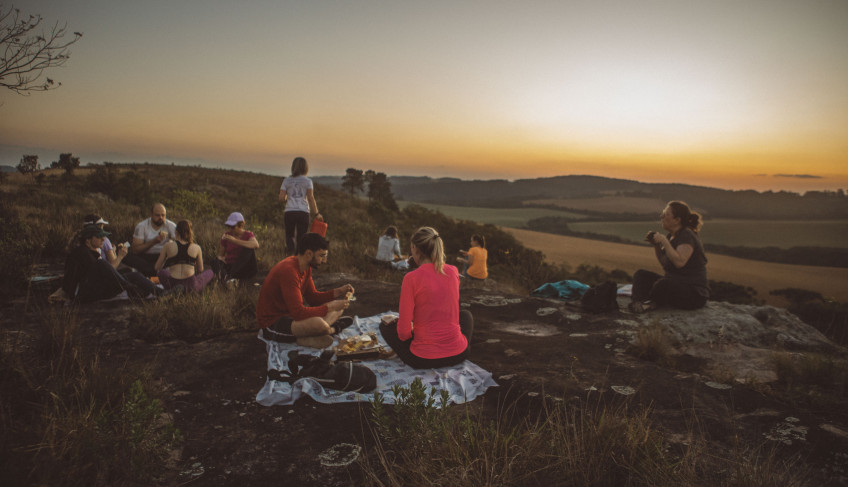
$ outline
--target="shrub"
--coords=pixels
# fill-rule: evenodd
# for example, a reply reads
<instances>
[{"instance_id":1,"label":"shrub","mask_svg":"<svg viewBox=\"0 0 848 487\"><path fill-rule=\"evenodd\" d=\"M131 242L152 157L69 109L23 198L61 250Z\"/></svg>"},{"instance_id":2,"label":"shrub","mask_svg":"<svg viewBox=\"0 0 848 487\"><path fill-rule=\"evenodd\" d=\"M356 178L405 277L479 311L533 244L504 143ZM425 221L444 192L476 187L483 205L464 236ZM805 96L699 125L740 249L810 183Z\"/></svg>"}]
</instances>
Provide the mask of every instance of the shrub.
<instances>
[{"instance_id":1,"label":"shrub","mask_svg":"<svg viewBox=\"0 0 848 487\"><path fill-rule=\"evenodd\" d=\"M848 345L848 303L842 303L826 299L820 293L794 288L772 290L770 294L785 297L791 302L787 309L808 324L819 330L830 339L843 346Z\"/></svg>"},{"instance_id":2,"label":"shrub","mask_svg":"<svg viewBox=\"0 0 848 487\"><path fill-rule=\"evenodd\" d=\"M710 299L714 301L722 301L734 304L761 304L762 301L756 299L756 290L751 287L740 285L725 281L719 281L709 280L710 294Z\"/></svg>"},{"instance_id":3,"label":"shrub","mask_svg":"<svg viewBox=\"0 0 848 487\"><path fill-rule=\"evenodd\" d=\"M179 214L188 219L193 220L197 220L201 218L214 218L218 212L210 200L210 193L202 192L197 192L189 190L180 189L174 191L171 198L171 211L175 214Z\"/></svg>"}]
</instances>

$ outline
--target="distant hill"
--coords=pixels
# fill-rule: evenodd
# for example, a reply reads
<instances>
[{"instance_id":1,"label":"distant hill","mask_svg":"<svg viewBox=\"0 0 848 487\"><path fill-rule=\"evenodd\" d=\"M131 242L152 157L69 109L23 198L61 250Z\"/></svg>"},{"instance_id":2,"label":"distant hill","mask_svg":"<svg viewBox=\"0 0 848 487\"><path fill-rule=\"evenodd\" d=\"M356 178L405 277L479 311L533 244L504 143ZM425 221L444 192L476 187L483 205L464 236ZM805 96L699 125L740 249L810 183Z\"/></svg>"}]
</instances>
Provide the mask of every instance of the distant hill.
<instances>
[{"instance_id":1,"label":"distant hill","mask_svg":"<svg viewBox=\"0 0 848 487\"><path fill-rule=\"evenodd\" d=\"M759 192L752 190L736 191L677 183L646 183L630 180L581 175L513 180L463 180L452 178L442 178L395 176L389 178L396 199L415 202L495 208L513 208L525 206L553 206L563 209L570 209L600 217L629 212L628 217L648 216L655 219L656 211L646 212L637 208L617 212L587 210L585 199L616 196L666 201L679 199L689 202L707 217L719 218L789 220L793 219L814 220L848 218L848 199L843 191L833 192L809 191L803 195L791 192ZM341 185L341 177L316 177L315 181L338 189ZM537 200L546 200L543 205Z\"/></svg>"},{"instance_id":2,"label":"distant hill","mask_svg":"<svg viewBox=\"0 0 848 487\"><path fill-rule=\"evenodd\" d=\"M15 172L17 171L16 167L7 165L0 165L0 172Z\"/></svg>"}]
</instances>

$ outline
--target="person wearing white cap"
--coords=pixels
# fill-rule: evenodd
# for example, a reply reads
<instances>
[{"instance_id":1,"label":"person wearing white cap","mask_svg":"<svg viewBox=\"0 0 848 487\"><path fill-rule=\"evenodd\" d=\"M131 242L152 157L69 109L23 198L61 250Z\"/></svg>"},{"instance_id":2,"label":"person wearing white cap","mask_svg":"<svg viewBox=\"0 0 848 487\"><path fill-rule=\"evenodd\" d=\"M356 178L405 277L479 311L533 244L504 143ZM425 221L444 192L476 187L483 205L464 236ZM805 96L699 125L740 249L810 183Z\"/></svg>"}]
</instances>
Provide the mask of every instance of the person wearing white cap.
<instances>
[{"instance_id":1,"label":"person wearing white cap","mask_svg":"<svg viewBox=\"0 0 848 487\"><path fill-rule=\"evenodd\" d=\"M240 212L233 212L228 217L224 225L229 228L221 237L219 250L216 262L210 264L223 282L241 279L249 279L255 276L257 272L257 263L255 250L259 248L259 244L253 232L245 230L245 218Z\"/></svg>"},{"instance_id":2,"label":"person wearing white cap","mask_svg":"<svg viewBox=\"0 0 848 487\"><path fill-rule=\"evenodd\" d=\"M117 269L129 251L123 244L113 245L108 237L103 237L103 244L101 248L101 256L115 268ZM89 214L84 217L84 225L95 225L102 229L110 223L104 220L99 214Z\"/></svg>"}]
</instances>

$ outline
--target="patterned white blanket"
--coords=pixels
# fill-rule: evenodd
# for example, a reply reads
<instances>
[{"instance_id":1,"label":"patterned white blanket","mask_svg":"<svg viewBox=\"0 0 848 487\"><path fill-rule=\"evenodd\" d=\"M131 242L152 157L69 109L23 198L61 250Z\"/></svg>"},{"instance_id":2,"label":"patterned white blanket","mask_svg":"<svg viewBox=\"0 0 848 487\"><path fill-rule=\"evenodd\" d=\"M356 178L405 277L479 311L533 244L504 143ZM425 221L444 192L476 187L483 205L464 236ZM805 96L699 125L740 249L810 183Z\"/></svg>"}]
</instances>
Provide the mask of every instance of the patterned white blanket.
<instances>
[{"instance_id":1,"label":"patterned white blanket","mask_svg":"<svg viewBox=\"0 0 848 487\"><path fill-rule=\"evenodd\" d=\"M409 386L415 378L420 378L428 392L434 387L437 404L441 407L441 391L446 390L449 395L448 404L470 401L482 394L491 386L497 386L490 373L467 360L457 366L432 369L412 369L396 357L386 360L373 360L361 362L375 373L377 380L377 388L372 392L365 394L324 389L317 381L308 378L300 379L292 384L268 380L258 393L256 399L258 403L267 406L292 404L304 394L321 403L330 403L368 401L372 399L374 392L378 392L383 396L384 403L393 404L396 399L392 390L394 385ZM260 332L258 337L265 342L268 354L268 369L288 370L288 352L297 349L302 353L320 355L320 351L299 347L295 344L286 344L265 340ZM341 338L349 337L376 331L382 346L389 348L379 333L379 324L382 316L395 313L389 312L366 318L355 317L354 324L340 334Z\"/></svg>"}]
</instances>

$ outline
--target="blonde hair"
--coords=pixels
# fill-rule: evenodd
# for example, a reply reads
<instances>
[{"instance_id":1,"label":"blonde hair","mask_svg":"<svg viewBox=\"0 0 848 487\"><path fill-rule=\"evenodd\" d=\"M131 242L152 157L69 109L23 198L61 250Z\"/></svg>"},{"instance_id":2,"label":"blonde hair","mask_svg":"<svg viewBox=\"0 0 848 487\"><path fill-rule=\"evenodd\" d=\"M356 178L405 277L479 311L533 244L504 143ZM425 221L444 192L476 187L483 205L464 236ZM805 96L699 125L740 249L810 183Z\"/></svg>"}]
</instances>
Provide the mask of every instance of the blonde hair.
<instances>
[{"instance_id":1,"label":"blonde hair","mask_svg":"<svg viewBox=\"0 0 848 487\"><path fill-rule=\"evenodd\" d=\"M443 240L435 229L431 227L420 227L413 235L410 240L413 245L433 263L437 273L444 274L445 257Z\"/></svg>"}]
</instances>

